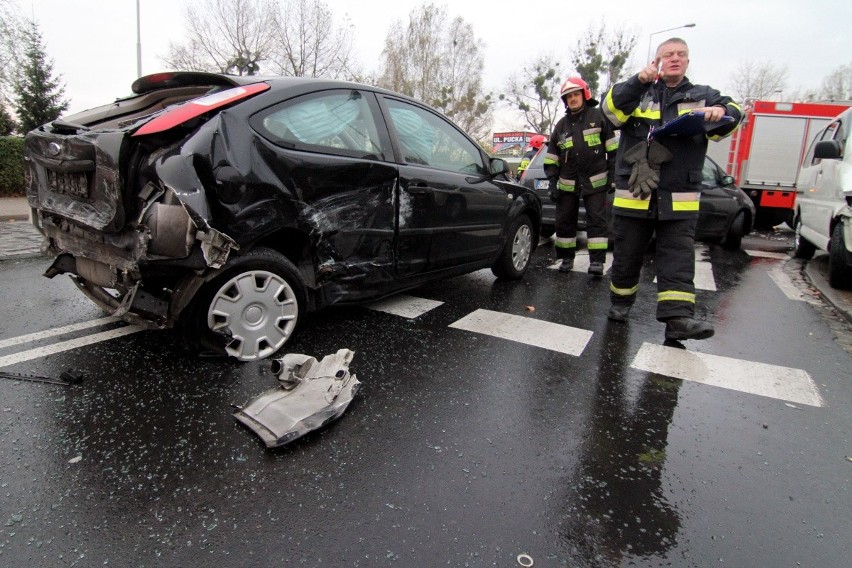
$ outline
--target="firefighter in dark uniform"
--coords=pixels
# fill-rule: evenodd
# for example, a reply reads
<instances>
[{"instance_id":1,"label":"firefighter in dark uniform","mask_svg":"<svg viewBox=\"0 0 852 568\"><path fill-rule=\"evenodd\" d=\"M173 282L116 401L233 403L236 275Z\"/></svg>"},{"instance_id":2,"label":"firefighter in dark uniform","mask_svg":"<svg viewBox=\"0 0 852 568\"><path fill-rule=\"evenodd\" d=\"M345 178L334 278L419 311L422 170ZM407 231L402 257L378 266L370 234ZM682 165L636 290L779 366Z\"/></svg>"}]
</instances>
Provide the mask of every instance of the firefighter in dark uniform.
<instances>
[{"instance_id":1,"label":"firefighter in dark uniform","mask_svg":"<svg viewBox=\"0 0 852 568\"><path fill-rule=\"evenodd\" d=\"M520 180L523 173L528 167L534 157L544 144L547 138L541 134L537 134L532 136L529 143L531 148L523 156L517 169L517 179Z\"/></svg>"},{"instance_id":2,"label":"firefighter in dark uniform","mask_svg":"<svg viewBox=\"0 0 852 568\"><path fill-rule=\"evenodd\" d=\"M616 171L616 187L613 205L613 230L614 246L610 288L611 306L607 317L614 321L626 321L637 294L644 254L651 237L656 233L657 320L666 323L665 336L666 340L707 339L715 333L711 324L695 319L695 296L694 277L695 263L694 238L699 208L700 186L708 139L719 139L730 134L742 119L741 107L709 86L692 84L685 75L689 60L688 46L681 38L670 38L659 45L655 59L637 74L613 86L605 97L603 109L606 116L621 132ZM705 123L700 133L657 137L649 142L649 131L689 112L702 112ZM734 118L729 122L722 121L725 116Z\"/></svg>"},{"instance_id":3,"label":"firefighter in dark uniform","mask_svg":"<svg viewBox=\"0 0 852 568\"><path fill-rule=\"evenodd\" d=\"M565 116L558 121L550 137L543 164L545 175L549 178L550 198L556 202L556 230L555 251L560 261L559 270L565 272L572 270L577 246L577 228L580 196L584 199L587 221L587 244L590 260L588 272L594 275L602 275L608 247L606 208L606 193L613 181L615 161L618 139L612 126L604 117L596 101L592 97L587 83L578 77L570 77L561 85L560 94L566 108Z\"/></svg>"}]
</instances>

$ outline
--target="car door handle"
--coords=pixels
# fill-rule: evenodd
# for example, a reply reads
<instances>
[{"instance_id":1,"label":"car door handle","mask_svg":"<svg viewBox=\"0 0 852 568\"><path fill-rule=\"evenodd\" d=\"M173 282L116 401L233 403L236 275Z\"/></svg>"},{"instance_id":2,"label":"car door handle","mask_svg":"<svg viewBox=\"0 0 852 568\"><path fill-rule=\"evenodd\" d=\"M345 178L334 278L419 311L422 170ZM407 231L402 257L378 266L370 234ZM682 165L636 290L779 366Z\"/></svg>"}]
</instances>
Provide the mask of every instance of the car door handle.
<instances>
[{"instance_id":1,"label":"car door handle","mask_svg":"<svg viewBox=\"0 0 852 568\"><path fill-rule=\"evenodd\" d=\"M425 183L422 182L418 183L409 184L406 188L406 192L413 195L423 195L430 194L434 191Z\"/></svg>"}]
</instances>

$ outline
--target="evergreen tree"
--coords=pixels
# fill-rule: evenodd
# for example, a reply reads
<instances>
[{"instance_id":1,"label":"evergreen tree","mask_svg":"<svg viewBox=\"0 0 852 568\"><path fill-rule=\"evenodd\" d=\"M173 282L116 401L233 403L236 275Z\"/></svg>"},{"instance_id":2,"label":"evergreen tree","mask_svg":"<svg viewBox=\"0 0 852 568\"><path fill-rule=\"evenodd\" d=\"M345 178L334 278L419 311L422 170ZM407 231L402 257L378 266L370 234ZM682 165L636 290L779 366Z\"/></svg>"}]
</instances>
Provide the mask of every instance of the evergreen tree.
<instances>
[{"instance_id":1,"label":"evergreen tree","mask_svg":"<svg viewBox=\"0 0 852 568\"><path fill-rule=\"evenodd\" d=\"M0 136L11 136L15 131L17 126L2 97L0 97Z\"/></svg>"},{"instance_id":2,"label":"evergreen tree","mask_svg":"<svg viewBox=\"0 0 852 568\"><path fill-rule=\"evenodd\" d=\"M56 119L68 108L69 102L64 99L64 88L58 79L53 76L53 62L47 57L41 33L36 22L32 20L25 34L25 53L20 68L19 76L15 81L14 88L16 99L15 107L20 121L20 132L25 133L41 125Z\"/></svg>"}]
</instances>

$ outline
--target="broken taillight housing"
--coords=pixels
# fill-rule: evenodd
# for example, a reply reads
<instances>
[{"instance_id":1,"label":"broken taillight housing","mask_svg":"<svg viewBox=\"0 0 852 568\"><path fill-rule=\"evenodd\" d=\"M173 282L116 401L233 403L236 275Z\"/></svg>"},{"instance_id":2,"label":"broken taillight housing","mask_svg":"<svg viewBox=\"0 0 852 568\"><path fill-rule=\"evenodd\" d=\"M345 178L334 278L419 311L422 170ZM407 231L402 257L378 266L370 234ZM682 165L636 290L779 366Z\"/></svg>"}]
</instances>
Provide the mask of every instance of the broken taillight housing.
<instances>
[{"instance_id":1,"label":"broken taillight housing","mask_svg":"<svg viewBox=\"0 0 852 568\"><path fill-rule=\"evenodd\" d=\"M132 135L139 136L154 134L168 130L187 121L217 109L234 103L240 100L253 96L270 88L267 83L257 83L249 85L236 87L194 99L165 110L146 123Z\"/></svg>"}]
</instances>

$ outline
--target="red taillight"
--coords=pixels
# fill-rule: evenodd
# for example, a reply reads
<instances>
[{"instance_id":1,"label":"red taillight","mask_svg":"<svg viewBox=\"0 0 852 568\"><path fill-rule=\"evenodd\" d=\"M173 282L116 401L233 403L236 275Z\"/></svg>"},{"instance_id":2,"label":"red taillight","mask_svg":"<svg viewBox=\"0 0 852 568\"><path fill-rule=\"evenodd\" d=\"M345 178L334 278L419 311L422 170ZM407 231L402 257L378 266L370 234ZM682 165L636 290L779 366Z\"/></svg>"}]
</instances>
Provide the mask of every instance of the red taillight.
<instances>
[{"instance_id":1,"label":"red taillight","mask_svg":"<svg viewBox=\"0 0 852 568\"><path fill-rule=\"evenodd\" d=\"M146 123L135 132L132 136L140 136L154 134L168 130L198 116L269 89L271 87L266 83L257 83L249 85L237 87L195 99L165 111Z\"/></svg>"}]
</instances>

